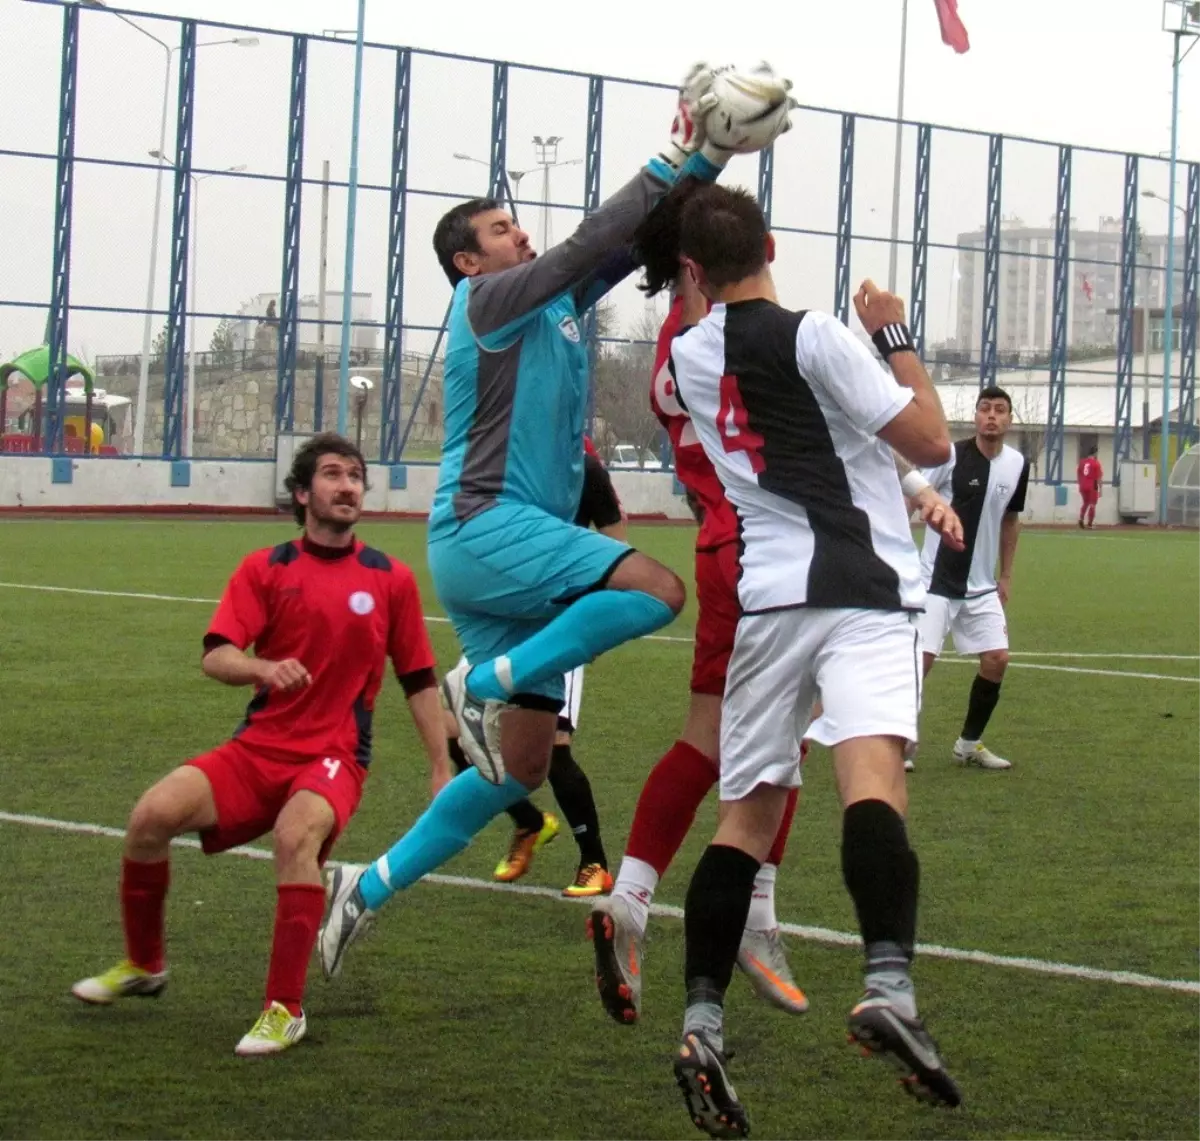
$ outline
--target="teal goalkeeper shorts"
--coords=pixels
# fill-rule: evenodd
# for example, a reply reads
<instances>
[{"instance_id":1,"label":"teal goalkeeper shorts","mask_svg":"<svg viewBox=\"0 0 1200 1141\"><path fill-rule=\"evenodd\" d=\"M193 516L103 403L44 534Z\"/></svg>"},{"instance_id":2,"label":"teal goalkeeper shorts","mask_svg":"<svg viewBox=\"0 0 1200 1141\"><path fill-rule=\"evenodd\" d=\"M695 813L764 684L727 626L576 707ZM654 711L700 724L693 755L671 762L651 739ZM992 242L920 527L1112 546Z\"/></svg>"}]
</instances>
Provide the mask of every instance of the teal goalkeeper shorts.
<instances>
[{"instance_id":1,"label":"teal goalkeeper shorts","mask_svg":"<svg viewBox=\"0 0 1200 1141\"><path fill-rule=\"evenodd\" d=\"M501 502L465 522L452 533L429 541L428 561L436 593L453 625L466 658L475 666L507 652L539 631L578 597L603 585L615 566L633 551L629 545L555 517L533 506ZM565 686L561 674L529 688L531 692L562 703Z\"/></svg>"}]
</instances>

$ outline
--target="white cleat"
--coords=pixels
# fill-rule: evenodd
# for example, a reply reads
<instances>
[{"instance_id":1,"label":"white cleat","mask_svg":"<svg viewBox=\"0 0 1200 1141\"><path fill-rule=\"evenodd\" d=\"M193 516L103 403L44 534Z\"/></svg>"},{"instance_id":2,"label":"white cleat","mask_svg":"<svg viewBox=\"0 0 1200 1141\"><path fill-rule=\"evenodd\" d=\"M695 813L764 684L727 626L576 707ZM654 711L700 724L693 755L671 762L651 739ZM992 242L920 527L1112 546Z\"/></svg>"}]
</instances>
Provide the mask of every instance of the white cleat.
<instances>
[{"instance_id":1,"label":"white cleat","mask_svg":"<svg viewBox=\"0 0 1200 1141\"><path fill-rule=\"evenodd\" d=\"M366 869L360 866L343 865L331 870L326 885L327 911L318 935L318 948L325 977L329 979L337 976L340 972L346 951L354 941L373 927L376 913L367 907L358 888L359 882Z\"/></svg>"},{"instance_id":2,"label":"white cleat","mask_svg":"<svg viewBox=\"0 0 1200 1141\"><path fill-rule=\"evenodd\" d=\"M167 984L167 971L152 973L136 966L132 962L125 960L99 975L76 982L71 989L72 995L83 1002L94 1005L110 1005L118 999L126 997L158 997Z\"/></svg>"},{"instance_id":3,"label":"white cleat","mask_svg":"<svg viewBox=\"0 0 1200 1141\"><path fill-rule=\"evenodd\" d=\"M791 1013L804 1013L808 1008L808 1001L804 993L796 984L789 965L778 927L763 931L745 928L737 957L737 964L748 977L758 995L782 1010Z\"/></svg>"},{"instance_id":4,"label":"white cleat","mask_svg":"<svg viewBox=\"0 0 1200 1141\"><path fill-rule=\"evenodd\" d=\"M480 700L469 693L465 682L472 666L464 659L444 676L442 686L445 703L454 716L459 730L459 742L467 758L489 782L498 785L504 782L505 768L501 752L500 713L508 707L506 703L492 699Z\"/></svg>"},{"instance_id":5,"label":"white cleat","mask_svg":"<svg viewBox=\"0 0 1200 1141\"><path fill-rule=\"evenodd\" d=\"M968 766L972 766L987 770L1009 770L1012 766L1012 762L993 753L984 746L982 741L968 742L960 737L956 742L953 749L953 757L956 762Z\"/></svg>"},{"instance_id":6,"label":"white cleat","mask_svg":"<svg viewBox=\"0 0 1200 1141\"><path fill-rule=\"evenodd\" d=\"M267 1009L263 1010L251 1030L239 1040L234 1053L240 1056L258 1056L277 1053L289 1048L299 1042L306 1034L306 1018L303 1012L298 1016L292 1016L285 1006L278 1002L274 1002Z\"/></svg>"}]
</instances>

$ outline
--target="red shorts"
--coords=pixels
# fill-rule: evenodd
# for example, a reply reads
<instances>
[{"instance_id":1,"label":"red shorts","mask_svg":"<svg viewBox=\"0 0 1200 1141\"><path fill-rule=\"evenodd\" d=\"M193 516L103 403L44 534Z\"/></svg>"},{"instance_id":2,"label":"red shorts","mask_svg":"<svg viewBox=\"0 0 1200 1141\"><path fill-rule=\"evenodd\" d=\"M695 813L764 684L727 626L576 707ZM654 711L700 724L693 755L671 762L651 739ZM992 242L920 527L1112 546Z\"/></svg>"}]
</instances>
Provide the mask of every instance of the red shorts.
<instances>
[{"instance_id":1,"label":"red shorts","mask_svg":"<svg viewBox=\"0 0 1200 1141\"><path fill-rule=\"evenodd\" d=\"M211 855L251 841L270 831L287 801L298 791L307 790L322 796L334 810L335 823L321 850L320 859L323 863L338 837L358 807L367 773L356 761L336 758L310 758L280 759L234 739L187 762L205 773L212 789L218 820L216 826L200 833L204 852Z\"/></svg>"},{"instance_id":2,"label":"red shorts","mask_svg":"<svg viewBox=\"0 0 1200 1141\"><path fill-rule=\"evenodd\" d=\"M1096 488L1086 489L1080 488L1080 494L1083 505L1088 506L1098 504L1099 492Z\"/></svg>"},{"instance_id":3,"label":"red shorts","mask_svg":"<svg viewBox=\"0 0 1200 1141\"><path fill-rule=\"evenodd\" d=\"M696 595L699 611L694 638L694 649L691 689L693 693L723 696L727 670L741 613L736 586L738 574L738 543L730 542L715 549L697 550L695 556Z\"/></svg>"}]
</instances>

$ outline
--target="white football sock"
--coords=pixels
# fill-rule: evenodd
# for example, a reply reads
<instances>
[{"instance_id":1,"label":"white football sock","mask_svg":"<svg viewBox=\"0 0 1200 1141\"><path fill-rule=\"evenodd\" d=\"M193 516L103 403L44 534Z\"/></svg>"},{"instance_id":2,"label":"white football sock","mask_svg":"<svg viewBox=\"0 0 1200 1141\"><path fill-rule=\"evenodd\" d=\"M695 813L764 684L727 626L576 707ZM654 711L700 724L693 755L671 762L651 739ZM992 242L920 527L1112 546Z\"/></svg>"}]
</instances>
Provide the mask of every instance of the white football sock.
<instances>
[{"instance_id":1,"label":"white football sock","mask_svg":"<svg viewBox=\"0 0 1200 1141\"><path fill-rule=\"evenodd\" d=\"M770 930L778 926L775 910L775 896L776 866L765 862L760 868L755 878L751 904L746 926L749 930L762 931Z\"/></svg>"},{"instance_id":2,"label":"white football sock","mask_svg":"<svg viewBox=\"0 0 1200 1141\"><path fill-rule=\"evenodd\" d=\"M649 910L659 879L658 874L652 866L640 859L624 856L612 892L613 896L620 896L626 903L639 935L644 935L649 917Z\"/></svg>"}]
</instances>

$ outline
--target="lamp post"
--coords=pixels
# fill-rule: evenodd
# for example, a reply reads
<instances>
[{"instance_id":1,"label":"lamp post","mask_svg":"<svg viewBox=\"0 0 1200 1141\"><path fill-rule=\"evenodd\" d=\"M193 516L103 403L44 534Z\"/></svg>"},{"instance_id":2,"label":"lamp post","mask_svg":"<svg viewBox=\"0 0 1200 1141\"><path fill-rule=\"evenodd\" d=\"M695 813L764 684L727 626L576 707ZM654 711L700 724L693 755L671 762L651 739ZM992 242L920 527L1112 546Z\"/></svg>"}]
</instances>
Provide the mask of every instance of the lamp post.
<instances>
[{"instance_id":1,"label":"lamp post","mask_svg":"<svg viewBox=\"0 0 1200 1141\"><path fill-rule=\"evenodd\" d=\"M142 348L134 423L134 455L142 455L144 450L149 364L153 333L153 310L162 196L162 163L160 162L155 184L151 247L146 293ZM86 6L106 11L161 47L165 54L165 69L157 153L165 153L165 143L169 102L172 56L181 48L169 45L125 15L108 9L104 0L82 0ZM256 47L259 43L258 37L248 36L206 42L196 47L227 45L243 47Z\"/></svg>"},{"instance_id":2,"label":"lamp post","mask_svg":"<svg viewBox=\"0 0 1200 1141\"><path fill-rule=\"evenodd\" d=\"M532 139L537 156L536 160L542 171L542 231L540 244L541 252L545 253L550 247L551 242L550 201L550 170L555 167L581 164L582 159L576 159L557 161L558 144L563 141L563 137L550 135L545 138L535 135Z\"/></svg>"},{"instance_id":3,"label":"lamp post","mask_svg":"<svg viewBox=\"0 0 1200 1141\"><path fill-rule=\"evenodd\" d=\"M1167 512L1169 465L1169 412L1173 339L1176 186L1178 137L1179 65L1188 52L1179 53L1183 37L1200 37L1200 3L1195 0L1163 0L1163 29L1173 36L1172 96L1168 201L1169 206L1166 263L1166 278L1163 335L1163 406L1160 441L1159 523L1164 526L1167 521Z\"/></svg>"}]
</instances>

